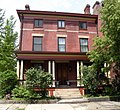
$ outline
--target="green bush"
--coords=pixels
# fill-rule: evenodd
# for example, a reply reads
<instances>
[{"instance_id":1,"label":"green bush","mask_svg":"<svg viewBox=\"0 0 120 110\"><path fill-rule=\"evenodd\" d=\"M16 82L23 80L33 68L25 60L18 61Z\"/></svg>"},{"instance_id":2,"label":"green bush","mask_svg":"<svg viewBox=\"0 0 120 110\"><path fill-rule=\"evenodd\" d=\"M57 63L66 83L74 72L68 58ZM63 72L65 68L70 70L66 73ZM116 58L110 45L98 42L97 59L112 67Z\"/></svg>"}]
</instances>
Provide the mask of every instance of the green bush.
<instances>
[{"instance_id":1,"label":"green bush","mask_svg":"<svg viewBox=\"0 0 120 110\"><path fill-rule=\"evenodd\" d=\"M28 69L26 73L26 84L27 88L33 90L35 88L39 89L41 93L42 97L46 97L47 93L47 92L46 88L50 86L49 85L53 84L52 83L52 74L51 74L40 69L32 68L30 69Z\"/></svg>"},{"instance_id":2,"label":"green bush","mask_svg":"<svg viewBox=\"0 0 120 110\"><path fill-rule=\"evenodd\" d=\"M18 86L12 90L12 93L13 97L20 98L25 98L29 97L30 93L24 86L19 86L21 87Z\"/></svg>"},{"instance_id":3,"label":"green bush","mask_svg":"<svg viewBox=\"0 0 120 110\"><path fill-rule=\"evenodd\" d=\"M97 91L99 85L98 76L97 78L97 73L93 68L89 66L90 67L85 66L83 68L82 66L83 77L82 78L84 86L86 90L86 94L95 95L93 96L97 95L96 91Z\"/></svg>"},{"instance_id":4,"label":"green bush","mask_svg":"<svg viewBox=\"0 0 120 110\"><path fill-rule=\"evenodd\" d=\"M113 90L112 86L110 87L105 87L103 93L103 95L106 95L111 96L115 94L115 92Z\"/></svg>"},{"instance_id":5,"label":"green bush","mask_svg":"<svg viewBox=\"0 0 120 110\"><path fill-rule=\"evenodd\" d=\"M14 71L6 70L8 71L0 72L0 94L3 98L6 94L11 94L11 92L13 89L13 87L14 89L17 84L18 84L17 77L16 73Z\"/></svg>"},{"instance_id":6,"label":"green bush","mask_svg":"<svg viewBox=\"0 0 120 110\"><path fill-rule=\"evenodd\" d=\"M24 86L18 86L12 90L12 94L14 98L19 98L30 99L37 98L41 98L39 94L36 93L31 90L28 89Z\"/></svg>"}]
</instances>

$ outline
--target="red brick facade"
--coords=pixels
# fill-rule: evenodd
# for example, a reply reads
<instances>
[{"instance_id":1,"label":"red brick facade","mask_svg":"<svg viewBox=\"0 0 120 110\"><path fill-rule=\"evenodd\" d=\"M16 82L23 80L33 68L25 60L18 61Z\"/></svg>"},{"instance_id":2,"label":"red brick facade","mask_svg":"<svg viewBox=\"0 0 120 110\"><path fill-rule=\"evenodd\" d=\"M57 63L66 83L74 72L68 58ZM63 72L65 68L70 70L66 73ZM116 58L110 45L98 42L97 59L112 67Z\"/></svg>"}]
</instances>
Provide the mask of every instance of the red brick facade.
<instances>
[{"instance_id":1,"label":"red brick facade","mask_svg":"<svg viewBox=\"0 0 120 110\"><path fill-rule=\"evenodd\" d=\"M42 65L42 67L44 70L49 72L53 74L53 78L54 82L53 83L53 87L57 87L61 85L74 86L81 86L79 82L80 82L80 74L82 75L82 73L80 73L79 67L81 65L90 65L89 60L87 57L86 52L82 52L80 48L80 38L87 38L88 40L88 48L89 52L92 48L93 40L93 38L97 36L99 32L98 31L99 26L98 19L98 15L94 15L90 14L90 7L88 4L85 9L85 14L73 13L54 12L46 11L38 11L30 10L28 7L27 10L17 10L18 15L21 23L20 47L16 53L18 61L17 66L17 70L18 78L22 81L26 80L25 79L25 70L35 65L36 64ZM42 51L33 51L33 38L34 36L38 36L42 37ZM58 49L58 40L59 36L61 38L65 38L65 51L63 52L59 52ZM35 27L34 22L36 20L40 20L38 19L43 20L43 26L41 27ZM64 20L65 24L65 28L59 28L58 25L58 21L60 20ZM87 24L87 28L83 29L80 28L80 22Z\"/></svg>"},{"instance_id":2,"label":"red brick facade","mask_svg":"<svg viewBox=\"0 0 120 110\"><path fill-rule=\"evenodd\" d=\"M46 18L37 16L34 15L33 17L25 15L23 21L23 25L21 49L19 50L24 51L32 51L33 45L33 34L43 34L43 45L42 50L45 51L50 51L57 52L58 50L58 46L57 37L58 39L57 35L66 35L66 52L80 52L80 49L79 36L89 36L89 50L91 50L92 46L91 48L93 37L95 37L97 34L97 27L96 29L97 23L96 25L97 16L90 15L94 17L92 18L83 18L77 17L74 19L70 19L70 18L66 16L65 18L62 16L61 15L61 19L58 19L60 18L55 16L54 14L55 18L51 20L48 16L47 18L46 15L44 15L45 17ZM34 25L34 19L43 19L43 27L41 28L35 28ZM57 26L57 21L59 20L63 19L64 18L65 22L65 28L63 29L59 29ZM82 21L87 22L87 30L80 30L79 27L79 22ZM19 14L19 9L18 12Z\"/></svg>"}]
</instances>

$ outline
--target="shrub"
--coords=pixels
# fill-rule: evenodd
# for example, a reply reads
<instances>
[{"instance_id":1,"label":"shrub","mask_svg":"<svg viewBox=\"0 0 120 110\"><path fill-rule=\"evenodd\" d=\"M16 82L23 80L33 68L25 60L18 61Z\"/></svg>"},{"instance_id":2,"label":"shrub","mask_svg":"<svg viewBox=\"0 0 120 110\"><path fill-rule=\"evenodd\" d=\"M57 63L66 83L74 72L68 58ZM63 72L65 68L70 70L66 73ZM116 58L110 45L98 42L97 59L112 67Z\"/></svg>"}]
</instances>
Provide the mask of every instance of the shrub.
<instances>
[{"instance_id":1,"label":"shrub","mask_svg":"<svg viewBox=\"0 0 120 110\"><path fill-rule=\"evenodd\" d=\"M97 77L97 73L93 68L89 66L90 67L85 66L83 68L82 66L83 78L82 76L84 86L86 89L86 93L89 94L93 95L97 95L96 92L96 91L98 88L99 82Z\"/></svg>"},{"instance_id":2,"label":"shrub","mask_svg":"<svg viewBox=\"0 0 120 110\"><path fill-rule=\"evenodd\" d=\"M31 90L28 89L24 86L15 86L17 87L13 89L12 92L13 97L18 98L31 99L36 98L40 98L40 95L39 95Z\"/></svg>"},{"instance_id":3,"label":"shrub","mask_svg":"<svg viewBox=\"0 0 120 110\"><path fill-rule=\"evenodd\" d=\"M13 87L14 89L17 84L18 84L17 77L16 73L14 71L6 70L8 71L0 72L0 94L3 98L6 94L11 94L11 92L13 89Z\"/></svg>"},{"instance_id":4,"label":"shrub","mask_svg":"<svg viewBox=\"0 0 120 110\"><path fill-rule=\"evenodd\" d=\"M47 92L46 88L50 86L49 85L53 84L52 83L52 74L51 74L40 69L32 68L30 69L28 69L26 73L26 85L28 88L29 89L33 90L35 88L40 89L40 90L42 97L45 97Z\"/></svg>"},{"instance_id":5,"label":"shrub","mask_svg":"<svg viewBox=\"0 0 120 110\"><path fill-rule=\"evenodd\" d=\"M18 86L12 90L12 93L13 97L20 98L25 98L29 97L30 92L23 86Z\"/></svg>"}]
</instances>

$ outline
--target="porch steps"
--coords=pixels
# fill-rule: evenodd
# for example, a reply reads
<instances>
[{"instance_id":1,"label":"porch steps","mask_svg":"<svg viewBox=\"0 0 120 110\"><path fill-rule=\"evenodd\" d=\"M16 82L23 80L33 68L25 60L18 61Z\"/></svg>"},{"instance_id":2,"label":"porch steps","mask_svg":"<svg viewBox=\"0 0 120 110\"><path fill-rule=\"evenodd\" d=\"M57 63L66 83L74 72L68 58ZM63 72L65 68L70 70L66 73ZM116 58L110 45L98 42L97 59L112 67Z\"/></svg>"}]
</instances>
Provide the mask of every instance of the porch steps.
<instances>
[{"instance_id":1,"label":"porch steps","mask_svg":"<svg viewBox=\"0 0 120 110\"><path fill-rule=\"evenodd\" d=\"M82 98L81 94L80 93L79 88L61 88L59 89L55 89L55 96L58 97L62 98L63 99L73 99Z\"/></svg>"}]
</instances>

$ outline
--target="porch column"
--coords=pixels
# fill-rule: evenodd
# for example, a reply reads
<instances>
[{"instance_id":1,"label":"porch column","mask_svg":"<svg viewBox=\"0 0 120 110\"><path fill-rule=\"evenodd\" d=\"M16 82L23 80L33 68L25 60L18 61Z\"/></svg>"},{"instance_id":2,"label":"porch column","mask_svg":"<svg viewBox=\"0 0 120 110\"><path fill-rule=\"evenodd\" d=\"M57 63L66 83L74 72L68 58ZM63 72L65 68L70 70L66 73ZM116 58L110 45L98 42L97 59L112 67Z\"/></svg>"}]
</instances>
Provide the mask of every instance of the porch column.
<instances>
[{"instance_id":1,"label":"porch column","mask_svg":"<svg viewBox=\"0 0 120 110\"><path fill-rule=\"evenodd\" d=\"M79 61L77 61L77 86L80 86L80 79L79 66Z\"/></svg>"},{"instance_id":2,"label":"porch column","mask_svg":"<svg viewBox=\"0 0 120 110\"><path fill-rule=\"evenodd\" d=\"M51 61L48 61L48 72L51 73Z\"/></svg>"},{"instance_id":3,"label":"porch column","mask_svg":"<svg viewBox=\"0 0 120 110\"><path fill-rule=\"evenodd\" d=\"M19 80L19 78L20 70L19 72L20 68L19 65L20 67L19 63L20 65L19 60L17 60L17 76Z\"/></svg>"},{"instance_id":4,"label":"porch column","mask_svg":"<svg viewBox=\"0 0 120 110\"><path fill-rule=\"evenodd\" d=\"M53 87L55 87L55 61L52 61L52 69L53 81Z\"/></svg>"},{"instance_id":5,"label":"porch column","mask_svg":"<svg viewBox=\"0 0 120 110\"><path fill-rule=\"evenodd\" d=\"M110 71L106 72L105 71L105 76L108 78L110 78ZM104 67L109 67L109 64L104 63Z\"/></svg>"},{"instance_id":6,"label":"porch column","mask_svg":"<svg viewBox=\"0 0 120 110\"><path fill-rule=\"evenodd\" d=\"M20 80L23 80L23 60L21 60L21 65L20 76Z\"/></svg>"},{"instance_id":7,"label":"porch column","mask_svg":"<svg viewBox=\"0 0 120 110\"><path fill-rule=\"evenodd\" d=\"M81 61L80 64L81 68L80 66L81 70L81 77L80 80L81 78L81 83L82 83L83 72L83 61ZM82 85L84 84L81 84L81 86Z\"/></svg>"},{"instance_id":8,"label":"porch column","mask_svg":"<svg viewBox=\"0 0 120 110\"><path fill-rule=\"evenodd\" d=\"M105 71L105 76L108 77L108 73L106 72ZM107 67L107 65L108 64L104 63L104 67Z\"/></svg>"}]
</instances>

